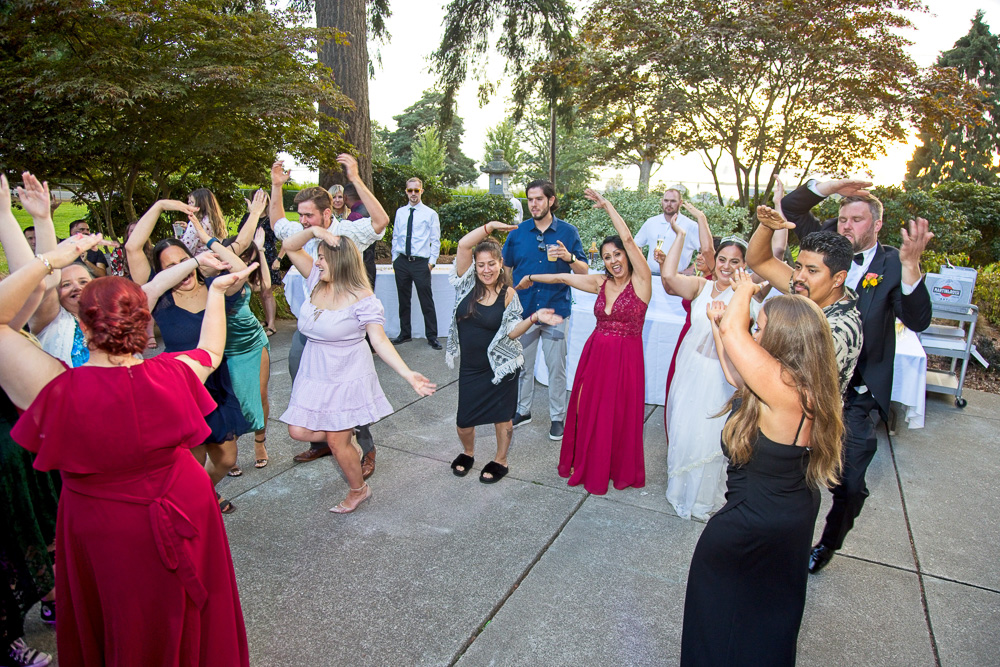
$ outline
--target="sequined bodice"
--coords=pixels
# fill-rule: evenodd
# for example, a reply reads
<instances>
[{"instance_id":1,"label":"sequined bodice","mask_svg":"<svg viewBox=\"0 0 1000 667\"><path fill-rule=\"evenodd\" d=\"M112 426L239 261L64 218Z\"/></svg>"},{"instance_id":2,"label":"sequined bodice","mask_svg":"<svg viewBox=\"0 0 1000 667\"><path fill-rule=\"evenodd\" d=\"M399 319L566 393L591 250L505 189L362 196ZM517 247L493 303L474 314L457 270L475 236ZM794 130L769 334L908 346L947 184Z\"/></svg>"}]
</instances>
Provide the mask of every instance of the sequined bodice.
<instances>
[{"instance_id":1,"label":"sequined bodice","mask_svg":"<svg viewBox=\"0 0 1000 667\"><path fill-rule=\"evenodd\" d=\"M642 332L647 305L635 293L630 281L614 302L610 315L606 313L606 298L605 289L607 281L601 287L594 307L597 324L595 332L603 335L622 336L641 336Z\"/></svg>"}]
</instances>

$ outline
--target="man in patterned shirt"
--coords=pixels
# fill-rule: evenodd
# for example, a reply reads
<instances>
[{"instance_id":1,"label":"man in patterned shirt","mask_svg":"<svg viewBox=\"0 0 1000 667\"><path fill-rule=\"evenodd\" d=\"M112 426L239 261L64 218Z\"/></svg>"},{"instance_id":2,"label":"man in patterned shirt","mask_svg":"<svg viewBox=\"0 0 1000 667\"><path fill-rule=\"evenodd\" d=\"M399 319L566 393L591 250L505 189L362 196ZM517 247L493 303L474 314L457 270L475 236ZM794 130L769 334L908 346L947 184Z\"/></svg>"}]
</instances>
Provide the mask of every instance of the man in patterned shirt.
<instances>
[{"instance_id":1,"label":"man in patterned shirt","mask_svg":"<svg viewBox=\"0 0 1000 667\"><path fill-rule=\"evenodd\" d=\"M862 324L857 305L858 295L844 284L855 252L849 240L835 232L814 232L802 240L794 268L775 258L771 251L771 242L774 231L793 227L776 210L762 206L757 208L760 224L750 240L746 255L747 263L753 271L768 280L772 286L784 293L795 293L807 297L823 309L831 329L839 370L839 384L842 397L846 391L853 375L863 343Z\"/></svg>"}]
</instances>

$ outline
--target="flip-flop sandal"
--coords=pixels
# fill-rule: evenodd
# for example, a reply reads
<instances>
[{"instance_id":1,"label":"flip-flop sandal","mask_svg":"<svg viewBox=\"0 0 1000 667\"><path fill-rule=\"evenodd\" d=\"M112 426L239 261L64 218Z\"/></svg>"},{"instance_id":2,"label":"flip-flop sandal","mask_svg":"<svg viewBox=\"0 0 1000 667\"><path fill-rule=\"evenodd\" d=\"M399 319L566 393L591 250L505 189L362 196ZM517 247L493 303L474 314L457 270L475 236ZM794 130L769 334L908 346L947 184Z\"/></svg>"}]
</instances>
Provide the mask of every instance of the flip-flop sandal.
<instances>
[{"instance_id":1,"label":"flip-flop sandal","mask_svg":"<svg viewBox=\"0 0 1000 667\"><path fill-rule=\"evenodd\" d=\"M451 465L453 472L456 476L463 477L469 473L474 463L474 457L471 457L464 453L455 458ZM459 467L465 468L459 471Z\"/></svg>"},{"instance_id":2,"label":"flip-flop sandal","mask_svg":"<svg viewBox=\"0 0 1000 667\"><path fill-rule=\"evenodd\" d=\"M230 477L239 477L243 475L242 469L237 465L233 466L227 474Z\"/></svg>"},{"instance_id":3,"label":"flip-flop sandal","mask_svg":"<svg viewBox=\"0 0 1000 667\"><path fill-rule=\"evenodd\" d=\"M492 461L485 466L480 475L480 482L487 484L493 484L501 480L509 472L509 468L500 464L495 461ZM493 476L491 478L484 477L488 474Z\"/></svg>"}]
</instances>

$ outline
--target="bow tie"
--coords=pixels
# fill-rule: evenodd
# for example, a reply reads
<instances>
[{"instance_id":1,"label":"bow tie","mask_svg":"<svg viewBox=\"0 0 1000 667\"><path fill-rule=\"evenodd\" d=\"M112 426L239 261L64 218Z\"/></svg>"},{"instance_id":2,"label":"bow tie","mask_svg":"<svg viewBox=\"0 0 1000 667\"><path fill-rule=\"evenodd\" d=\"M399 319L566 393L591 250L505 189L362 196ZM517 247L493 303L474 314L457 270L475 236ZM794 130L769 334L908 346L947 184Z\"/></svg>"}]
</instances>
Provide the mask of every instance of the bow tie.
<instances>
[{"instance_id":1,"label":"bow tie","mask_svg":"<svg viewBox=\"0 0 1000 667\"><path fill-rule=\"evenodd\" d=\"M863 253L859 253L854 255L853 259L854 263L858 265L858 266L862 266L864 261L864 255Z\"/></svg>"}]
</instances>

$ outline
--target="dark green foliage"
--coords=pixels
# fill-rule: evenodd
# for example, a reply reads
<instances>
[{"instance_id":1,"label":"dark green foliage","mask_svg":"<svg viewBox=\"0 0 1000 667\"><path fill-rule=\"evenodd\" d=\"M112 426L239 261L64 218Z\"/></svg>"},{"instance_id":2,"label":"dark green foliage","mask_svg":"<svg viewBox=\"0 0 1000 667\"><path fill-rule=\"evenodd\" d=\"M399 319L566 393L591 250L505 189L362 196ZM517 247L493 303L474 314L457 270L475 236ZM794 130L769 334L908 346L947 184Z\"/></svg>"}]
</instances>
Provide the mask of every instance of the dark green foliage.
<instances>
[{"instance_id":1,"label":"dark green foliage","mask_svg":"<svg viewBox=\"0 0 1000 667\"><path fill-rule=\"evenodd\" d=\"M989 27L984 21L984 11L978 10L968 33L956 42L954 48L941 54L936 63L936 68L955 68L962 78L979 88L985 96L985 111L980 123L925 123L918 136L924 145L917 148L908 166L907 187L926 188L948 182L960 182L994 185L1000 184L1000 168L994 163L1000 151L1000 37L991 33Z\"/></svg>"},{"instance_id":2,"label":"dark green foliage","mask_svg":"<svg viewBox=\"0 0 1000 667\"><path fill-rule=\"evenodd\" d=\"M934 198L947 202L955 209L962 212L968 220L969 227L978 231L982 238L968 252L972 266L980 266L1000 261L1000 187L987 187L968 183L948 182L937 187L932 192Z\"/></svg>"},{"instance_id":3,"label":"dark green foliage","mask_svg":"<svg viewBox=\"0 0 1000 667\"><path fill-rule=\"evenodd\" d=\"M596 137L590 117L578 117L575 111L571 110L569 122L561 117L557 120L556 145L556 190L560 193L581 193L597 176L598 162L606 150L606 144ZM533 114L523 120L519 127L525 150L522 155L522 164L516 180L521 184L525 184L535 179L549 179L550 114L547 103L535 108Z\"/></svg>"},{"instance_id":4,"label":"dark green foliage","mask_svg":"<svg viewBox=\"0 0 1000 667\"><path fill-rule=\"evenodd\" d=\"M443 98L442 93L432 90L424 91L422 98L394 117L398 128L387 136L387 148L393 162L400 164L410 164L412 157L412 146L427 128L434 127L439 128L439 113ZM461 117L454 116L449 127L440 133L446 147L445 165L442 183L448 187L453 187L476 180L479 174L474 161L463 154L461 150L461 143L464 132L464 127Z\"/></svg>"},{"instance_id":5,"label":"dark green foliage","mask_svg":"<svg viewBox=\"0 0 1000 667\"><path fill-rule=\"evenodd\" d=\"M406 204L405 185L407 179L415 176L422 179L424 192L422 196L422 202L435 210L439 210L441 206L451 200L451 193L441 182L430 178L408 165L373 161L373 177L372 192L383 206L389 215L391 220L397 208Z\"/></svg>"},{"instance_id":6,"label":"dark green foliage","mask_svg":"<svg viewBox=\"0 0 1000 667\"><path fill-rule=\"evenodd\" d=\"M508 199L498 195L475 195L457 197L438 209L441 226L441 238L456 242L473 229L494 220L509 224L514 224L515 211ZM505 234L494 234L503 240Z\"/></svg>"}]
</instances>

